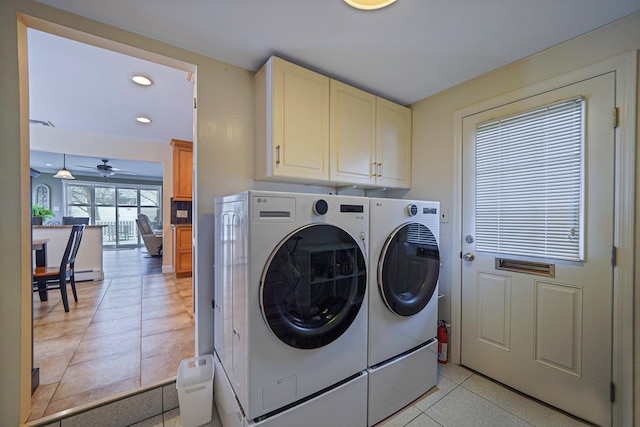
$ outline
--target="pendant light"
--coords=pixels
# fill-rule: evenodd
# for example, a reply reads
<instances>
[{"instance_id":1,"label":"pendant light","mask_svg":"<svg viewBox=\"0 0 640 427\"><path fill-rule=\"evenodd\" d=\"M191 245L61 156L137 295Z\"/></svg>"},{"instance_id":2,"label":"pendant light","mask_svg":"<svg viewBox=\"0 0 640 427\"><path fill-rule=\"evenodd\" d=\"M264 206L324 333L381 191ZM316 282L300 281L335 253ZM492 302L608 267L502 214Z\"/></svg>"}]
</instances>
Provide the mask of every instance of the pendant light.
<instances>
[{"instance_id":1,"label":"pendant light","mask_svg":"<svg viewBox=\"0 0 640 427\"><path fill-rule=\"evenodd\" d=\"M66 179L75 179L75 178L71 173L71 172L66 169L66 154L63 154L63 168L58 171L53 177L55 178Z\"/></svg>"}]
</instances>

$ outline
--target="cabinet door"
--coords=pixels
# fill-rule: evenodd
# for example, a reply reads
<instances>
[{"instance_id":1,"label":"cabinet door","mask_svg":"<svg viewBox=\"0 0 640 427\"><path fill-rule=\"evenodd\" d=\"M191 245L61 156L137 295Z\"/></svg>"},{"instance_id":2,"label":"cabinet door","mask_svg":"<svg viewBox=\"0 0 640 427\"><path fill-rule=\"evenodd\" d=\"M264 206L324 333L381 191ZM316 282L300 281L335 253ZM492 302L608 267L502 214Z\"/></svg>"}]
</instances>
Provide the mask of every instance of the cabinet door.
<instances>
[{"instance_id":1,"label":"cabinet door","mask_svg":"<svg viewBox=\"0 0 640 427\"><path fill-rule=\"evenodd\" d=\"M173 150L173 190L174 200L179 201L192 201L193 152L192 143L187 141L172 140Z\"/></svg>"},{"instance_id":2,"label":"cabinet door","mask_svg":"<svg viewBox=\"0 0 640 427\"><path fill-rule=\"evenodd\" d=\"M265 151L266 159L262 153L256 155L264 157L265 165L257 165L257 179L274 177L293 178L305 180L328 180L329 174L328 164L329 160L329 78L273 56L266 65L266 74L262 75L262 70L256 76L257 105L255 114L265 114L266 122L257 126L257 151L264 148L259 146L266 143ZM266 106L261 105L263 97ZM259 80L265 78L264 85ZM266 167L264 173L259 172ZM263 120L259 115L257 120Z\"/></svg>"},{"instance_id":3,"label":"cabinet door","mask_svg":"<svg viewBox=\"0 0 640 427\"><path fill-rule=\"evenodd\" d=\"M379 165L378 176L376 180L376 185L398 188L410 188L411 180L411 110L407 108L381 98L377 98L376 111L377 118L376 157Z\"/></svg>"},{"instance_id":4,"label":"cabinet door","mask_svg":"<svg viewBox=\"0 0 640 427\"><path fill-rule=\"evenodd\" d=\"M191 250L192 244L192 227L181 227L177 229L176 248L181 249L187 250Z\"/></svg>"},{"instance_id":5,"label":"cabinet door","mask_svg":"<svg viewBox=\"0 0 640 427\"><path fill-rule=\"evenodd\" d=\"M176 277L183 277L190 276L192 272L192 227L174 227L174 268Z\"/></svg>"},{"instance_id":6,"label":"cabinet door","mask_svg":"<svg viewBox=\"0 0 640 427\"><path fill-rule=\"evenodd\" d=\"M338 81L330 80L330 178L331 182L373 185L375 181L374 173L376 128L376 96Z\"/></svg>"}]
</instances>

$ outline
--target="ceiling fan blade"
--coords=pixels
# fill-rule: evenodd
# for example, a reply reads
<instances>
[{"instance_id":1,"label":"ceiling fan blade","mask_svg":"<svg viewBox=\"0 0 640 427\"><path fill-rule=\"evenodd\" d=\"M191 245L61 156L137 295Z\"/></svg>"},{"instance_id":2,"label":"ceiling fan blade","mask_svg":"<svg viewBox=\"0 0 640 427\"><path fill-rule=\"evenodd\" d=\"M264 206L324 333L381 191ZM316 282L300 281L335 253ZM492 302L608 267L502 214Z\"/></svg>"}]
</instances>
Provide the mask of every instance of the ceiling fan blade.
<instances>
[{"instance_id":1,"label":"ceiling fan blade","mask_svg":"<svg viewBox=\"0 0 640 427\"><path fill-rule=\"evenodd\" d=\"M120 170L119 169L118 174L127 175L137 175L137 173L128 171L122 171Z\"/></svg>"},{"instance_id":2,"label":"ceiling fan blade","mask_svg":"<svg viewBox=\"0 0 640 427\"><path fill-rule=\"evenodd\" d=\"M96 169L96 167L94 166L88 166L80 165L76 165L76 167L90 169Z\"/></svg>"}]
</instances>

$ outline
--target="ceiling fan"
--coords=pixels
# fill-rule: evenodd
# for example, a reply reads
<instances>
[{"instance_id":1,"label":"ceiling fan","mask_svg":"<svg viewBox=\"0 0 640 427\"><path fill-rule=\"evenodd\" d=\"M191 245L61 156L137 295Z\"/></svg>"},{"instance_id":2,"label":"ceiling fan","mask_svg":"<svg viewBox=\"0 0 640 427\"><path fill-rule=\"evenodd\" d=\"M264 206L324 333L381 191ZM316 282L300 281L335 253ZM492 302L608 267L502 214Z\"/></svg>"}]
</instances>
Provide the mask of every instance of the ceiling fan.
<instances>
[{"instance_id":1,"label":"ceiling fan","mask_svg":"<svg viewBox=\"0 0 640 427\"><path fill-rule=\"evenodd\" d=\"M114 167L108 164L109 159L102 159L100 160L104 163L94 166L75 165L78 167L88 169L93 169L101 176L105 178L112 176L116 174L131 175L136 175L136 173L134 172L121 170L121 169Z\"/></svg>"}]
</instances>

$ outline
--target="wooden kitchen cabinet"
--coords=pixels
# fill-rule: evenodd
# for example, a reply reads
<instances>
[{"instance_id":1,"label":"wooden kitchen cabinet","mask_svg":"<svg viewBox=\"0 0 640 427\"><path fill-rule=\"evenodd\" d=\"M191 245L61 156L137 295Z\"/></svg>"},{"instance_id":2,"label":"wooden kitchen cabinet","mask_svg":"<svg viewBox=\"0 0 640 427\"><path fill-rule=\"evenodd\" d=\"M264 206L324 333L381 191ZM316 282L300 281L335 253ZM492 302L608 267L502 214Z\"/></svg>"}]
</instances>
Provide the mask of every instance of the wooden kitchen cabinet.
<instances>
[{"instance_id":1,"label":"wooden kitchen cabinet","mask_svg":"<svg viewBox=\"0 0 640 427\"><path fill-rule=\"evenodd\" d=\"M173 147L173 201L192 201L193 159L193 142L174 139L172 139L171 144Z\"/></svg>"},{"instance_id":2,"label":"wooden kitchen cabinet","mask_svg":"<svg viewBox=\"0 0 640 427\"><path fill-rule=\"evenodd\" d=\"M294 182L325 182L329 180L329 78L276 57L271 57L255 76L256 92L256 133L255 171L257 180L272 180Z\"/></svg>"},{"instance_id":3,"label":"wooden kitchen cabinet","mask_svg":"<svg viewBox=\"0 0 640 427\"><path fill-rule=\"evenodd\" d=\"M178 277L187 277L192 275L192 225L173 225L174 259L173 257L175 276Z\"/></svg>"}]
</instances>

